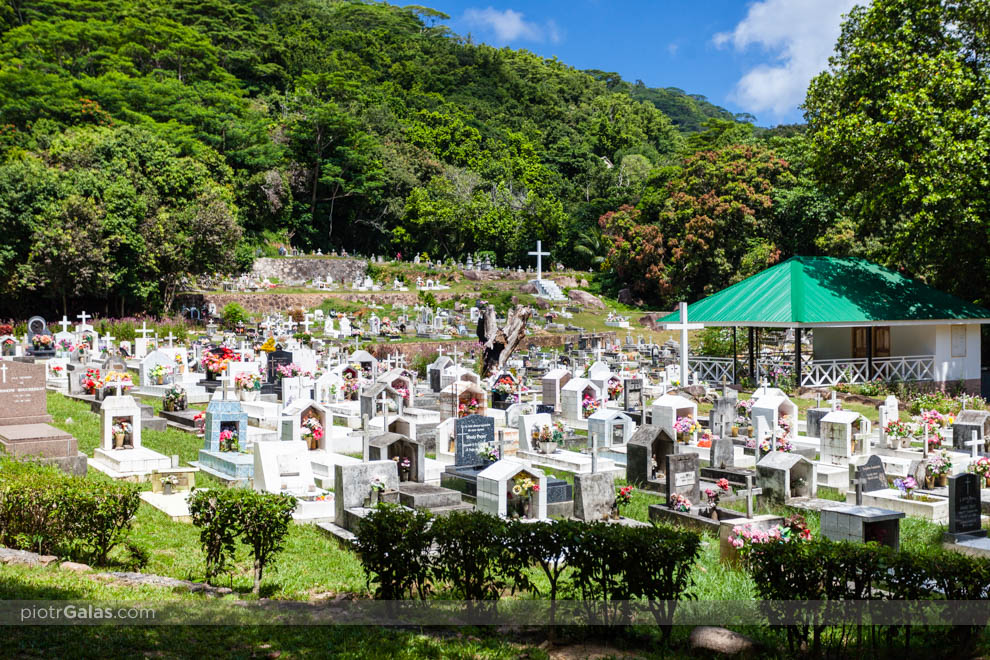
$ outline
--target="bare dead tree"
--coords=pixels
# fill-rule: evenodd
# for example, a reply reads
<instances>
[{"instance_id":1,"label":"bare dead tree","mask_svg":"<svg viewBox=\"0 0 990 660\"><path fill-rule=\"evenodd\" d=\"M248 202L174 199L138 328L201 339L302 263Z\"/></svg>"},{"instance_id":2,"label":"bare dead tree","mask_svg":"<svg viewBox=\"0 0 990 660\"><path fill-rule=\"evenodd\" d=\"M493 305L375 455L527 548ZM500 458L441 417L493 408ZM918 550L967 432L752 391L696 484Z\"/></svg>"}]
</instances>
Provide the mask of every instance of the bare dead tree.
<instances>
[{"instance_id":1,"label":"bare dead tree","mask_svg":"<svg viewBox=\"0 0 990 660\"><path fill-rule=\"evenodd\" d=\"M516 305L508 314L506 325L501 329L497 327L495 310L493 305L488 305L479 319L477 329L477 336L483 345L482 366L481 377L486 378L504 365L523 339L528 321L533 311L531 307Z\"/></svg>"}]
</instances>

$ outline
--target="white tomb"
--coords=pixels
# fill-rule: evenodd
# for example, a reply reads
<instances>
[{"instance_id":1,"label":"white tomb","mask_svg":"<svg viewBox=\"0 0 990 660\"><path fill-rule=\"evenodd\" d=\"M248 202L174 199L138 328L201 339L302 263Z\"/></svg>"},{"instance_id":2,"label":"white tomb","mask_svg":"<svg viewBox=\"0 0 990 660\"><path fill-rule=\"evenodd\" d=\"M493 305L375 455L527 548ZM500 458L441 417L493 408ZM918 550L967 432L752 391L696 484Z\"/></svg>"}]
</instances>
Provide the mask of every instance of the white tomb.
<instances>
[{"instance_id":1,"label":"white tomb","mask_svg":"<svg viewBox=\"0 0 990 660\"><path fill-rule=\"evenodd\" d=\"M142 446L141 427L141 410L134 398L129 395L114 395L105 398L100 408L101 430L101 445L94 451L94 457L88 460L89 466L113 478L131 481L145 481L154 470L164 470L172 467L172 459Z\"/></svg>"},{"instance_id":2,"label":"white tomb","mask_svg":"<svg viewBox=\"0 0 990 660\"><path fill-rule=\"evenodd\" d=\"M477 510L505 517L511 515L510 510L515 508L525 498L516 498L511 492L517 478L523 479L528 478L538 485L538 491L529 497L529 515L524 517L538 520L547 518L547 505L546 478L543 472L515 459L501 459L481 471L477 477Z\"/></svg>"},{"instance_id":3,"label":"white tomb","mask_svg":"<svg viewBox=\"0 0 990 660\"><path fill-rule=\"evenodd\" d=\"M693 420L698 421L697 404L688 398L675 394L666 394L653 401L652 407L652 425L661 428L672 438L678 438L674 426L678 418L689 417Z\"/></svg>"},{"instance_id":4,"label":"white tomb","mask_svg":"<svg viewBox=\"0 0 990 660\"><path fill-rule=\"evenodd\" d=\"M822 462L837 465L846 465L855 456L868 456L870 452L870 445L871 425L869 420L861 414L846 410L833 410L822 417L820 434L821 444L820 454Z\"/></svg>"}]
</instances>

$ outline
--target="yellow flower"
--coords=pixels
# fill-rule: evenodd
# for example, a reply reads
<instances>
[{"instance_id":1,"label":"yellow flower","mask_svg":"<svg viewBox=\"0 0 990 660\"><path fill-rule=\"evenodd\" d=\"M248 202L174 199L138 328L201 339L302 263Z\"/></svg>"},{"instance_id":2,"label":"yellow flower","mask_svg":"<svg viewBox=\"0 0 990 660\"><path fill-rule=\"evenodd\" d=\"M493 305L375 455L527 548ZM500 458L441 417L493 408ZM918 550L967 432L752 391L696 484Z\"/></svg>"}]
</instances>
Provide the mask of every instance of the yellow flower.
<instances>
[{"instance_id":1,"label":"yellow flower","mask_svg":"<svg viewBox=\"0 0 990 660\"><path fill-rule=\"evenodd\" d=\"M512 490L513 494L518 495L520 495L522 491L519 485L518 484L514 486Z\"/></svg>"}]
</instances>

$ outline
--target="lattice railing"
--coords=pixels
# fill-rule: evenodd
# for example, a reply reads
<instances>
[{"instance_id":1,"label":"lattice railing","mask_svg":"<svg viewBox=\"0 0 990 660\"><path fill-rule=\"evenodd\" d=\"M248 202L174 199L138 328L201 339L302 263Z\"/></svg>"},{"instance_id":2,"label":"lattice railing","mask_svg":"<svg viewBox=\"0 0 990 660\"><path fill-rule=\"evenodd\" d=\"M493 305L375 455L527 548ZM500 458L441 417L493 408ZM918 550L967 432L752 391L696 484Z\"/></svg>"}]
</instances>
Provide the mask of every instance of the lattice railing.
<instances>
[{"instance_id":1,"label":"lattice railing","mask_svg":"<svg viewBox=\"0 0 990 660\"><path fill-rule=\"evenodd\" d=\"M689 357L688 362L689 370L694 373L699 381L706 382L710 385L717 385L723 382L723 378L728 383L734 382L734 373L733 375L734 364L732 358L724 358L699 356L697 357Z\"/></svg>"},{"instance_id":2,"label":"lattice railing","mask_svg":"<svg viewBox=\"0 0 990 660\"><path fill-rule=\"evenodd\" d=\"M870 380L868 362L866 358L833 360L816 360L804 364L802 372L802 385L808 387L831 386L841 383L852 384L864 383ZM919 381L932 380L934 376L934 356L901 356L873 359L873 379L888 381Z\"/></svg>"}]
</instances>

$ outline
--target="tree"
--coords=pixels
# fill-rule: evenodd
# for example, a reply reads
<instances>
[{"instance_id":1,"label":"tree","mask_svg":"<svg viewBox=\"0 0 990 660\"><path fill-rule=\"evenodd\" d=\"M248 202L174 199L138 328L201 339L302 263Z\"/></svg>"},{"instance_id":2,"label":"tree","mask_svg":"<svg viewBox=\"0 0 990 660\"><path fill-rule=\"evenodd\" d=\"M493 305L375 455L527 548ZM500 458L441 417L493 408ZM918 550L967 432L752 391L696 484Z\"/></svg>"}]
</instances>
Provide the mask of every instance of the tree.
<instances>
[{"instance_id":1,"label":"tree","mask_svg":"<svg viewBox=\"0 0 990 660\"><path fill-rule=\"evenodd\" d=\"M986 249L990 224L990 177L986 176L990 150L987 128L990 118L990 34L990 2L983 0L963 2L939 0L875 0L867 7L855 7L846 18L828 70L812 80L805 105L816 175L844 202L858 238L875 238L868 255L878 262L928 279L934 285L981 302L990 301L990 253Z\"/></svg>"}]
</instances>

